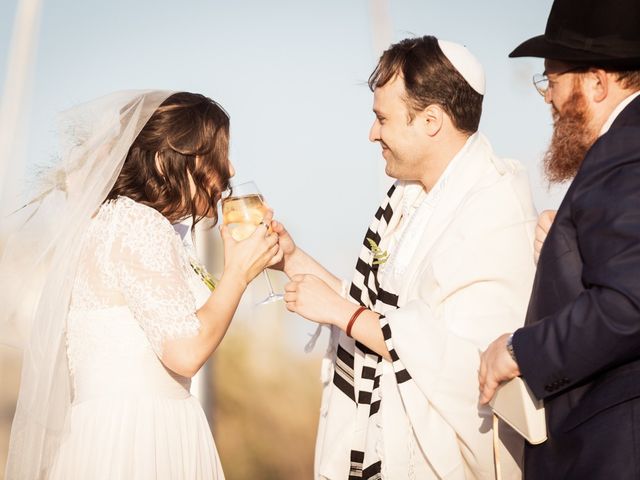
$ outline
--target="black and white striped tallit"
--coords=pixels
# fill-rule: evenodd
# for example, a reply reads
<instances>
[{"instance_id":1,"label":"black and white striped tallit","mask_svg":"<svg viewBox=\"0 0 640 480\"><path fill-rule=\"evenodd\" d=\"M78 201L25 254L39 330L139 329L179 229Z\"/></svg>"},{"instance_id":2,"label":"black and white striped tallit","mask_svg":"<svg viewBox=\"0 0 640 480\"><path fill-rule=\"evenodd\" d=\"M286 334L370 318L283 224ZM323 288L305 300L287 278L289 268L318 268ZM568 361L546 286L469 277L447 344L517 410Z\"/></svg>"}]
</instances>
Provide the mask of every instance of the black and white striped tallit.
<instances>
[{"instance_id":1,"label":"black and white striped tallit","mask_svg":"<svg viewBox=\"0 0 640 480\"><path fill-rule=\"evenodd\" d=\"M350 453L350 469L348 479L381 479L381 459L377 452L377 417L381 402L379 391L382 368L382 357L369 349L364 345L341 334L337 345L333 384L354 403L356 417L354 438ZM398 296L382 289L378 280L378 265L374 264L374 256L368 239L373 240L378 246L389 224L397 222L400 213L399 205L402 198L402 189L394 184L378 209L366 233L356 266L353 280L349 288L348 295L352 300L380 314L382 331L393 362L397 383L401 384L411 379L407 370L403 368L390 342L391 331L384 318L385 313L398 308Z\"/></svg>"}]
</instances>

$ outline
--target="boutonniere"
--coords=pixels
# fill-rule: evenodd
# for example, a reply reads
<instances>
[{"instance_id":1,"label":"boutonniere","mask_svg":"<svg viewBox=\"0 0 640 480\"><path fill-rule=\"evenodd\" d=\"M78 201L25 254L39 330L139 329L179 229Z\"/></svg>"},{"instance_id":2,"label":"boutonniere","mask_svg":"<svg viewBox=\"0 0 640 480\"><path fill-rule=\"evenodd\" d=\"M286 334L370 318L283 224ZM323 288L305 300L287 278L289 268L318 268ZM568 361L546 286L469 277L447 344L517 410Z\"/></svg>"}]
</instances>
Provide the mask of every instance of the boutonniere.
<instances>
[{"instance_id":1,"label":"boutonniere","mask_svg":"<svg viewBox=\"0 0 640 480\"><path fill-rule=\"evenodd\" d=\"M372 265L380 265L384 263L388 260L389 254L387 251L382 251L375 241L367 237L366 240L369 244L373 255L373 260Z\"/></svg>"},{"instance_id":2,"label":"boutonniere","mask_svg":"<svg viewBox=\"0 0 640 480\"><path fill-rule=\"evenodd\" d=\"M196 250L192 242L188 241L189 226L183 223L179 223L173 226L181 241L188 258L189 258L189 265L191 265L191 269L199 276L202 281L211 292L215 290L218 280L208 272L206 267L197 260Z\"/></svg>"},{"instance_id":3,"label":"boutonniere","mask_svg":"<svg viewBox=\"0 0 640 480\"><path fill-rule=\"evenodd\" d=\"M190 257L190 264L195 273L198 275L210 291L214 291L216 287L217 281L206 269L203 265L199 263L194 259Z\"/></svg>"}]
</instances>

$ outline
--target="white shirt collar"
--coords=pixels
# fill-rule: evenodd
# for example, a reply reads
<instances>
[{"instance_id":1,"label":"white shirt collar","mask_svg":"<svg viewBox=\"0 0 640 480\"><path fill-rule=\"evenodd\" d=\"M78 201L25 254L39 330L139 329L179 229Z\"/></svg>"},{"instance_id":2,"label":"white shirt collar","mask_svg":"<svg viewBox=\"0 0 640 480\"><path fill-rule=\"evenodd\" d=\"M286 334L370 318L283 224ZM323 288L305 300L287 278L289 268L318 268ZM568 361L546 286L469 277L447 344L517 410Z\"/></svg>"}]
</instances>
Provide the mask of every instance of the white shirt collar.
<instances>
[{"instance_id":1,"label":"white shirt collar","mask_svg":"<svg viewBox=\"0 0 640 480\"><path fill-rule=\"evenodd\" d=\"M427 193L420 182L407 182L404 187L402 202L401 206L403 218L393 231L385 232L379 246L390 253L389 260L380 266L378 277L383 285L391 291L397 291L408 266L413 260L424 230L437 206L438 202L446 188L452 173L461 161L469 152L480 136L476 131L465 143L459 152L455 155L430 191Z\"/></svg>"},{"instance_id":2,"label":"white shirt collar","mask_svg":"<svg viewBox=\"0 0 640 480\"><path fill-rule=\"evenodd\" d=\"M640 95L640 90L627 97L618 104L609 117L603 126L600 132L599 136L604 135L608 131L615 120L619 114L623 111L625 107L629 105L634 99Z\"/></svg>"}]
</instances>

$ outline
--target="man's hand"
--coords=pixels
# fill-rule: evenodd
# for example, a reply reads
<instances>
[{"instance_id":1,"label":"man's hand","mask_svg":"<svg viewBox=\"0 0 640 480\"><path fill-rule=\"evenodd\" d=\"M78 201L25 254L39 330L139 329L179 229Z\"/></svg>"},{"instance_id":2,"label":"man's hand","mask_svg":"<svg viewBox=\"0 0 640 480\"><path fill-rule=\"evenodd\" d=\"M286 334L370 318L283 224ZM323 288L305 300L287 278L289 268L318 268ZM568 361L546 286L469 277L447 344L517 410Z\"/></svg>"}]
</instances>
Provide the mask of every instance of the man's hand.
<instances>
[{"instance_id":1,"label":"man's hand","mask_svg":"<svg viewBox=\"0 0 640 480\"><path fill-rule=\"evenodd\" d=\"M357 306L342 297L321 279L310 274L295 275L285 287L284 301L288 310L298 314L307 319L322 324L333 324L338 325L343 320L347 320Z\"/></svg>"},{"instance_id":2,"label":"man's hand","mask_svg":"<svg viewBox=\"0 0 640 480\"><path fill-rule=\"evenodd\" d=\"M271 229L278 235L280 248L283 255L283 257L281 261L270 266L270 268L282 271L285 271L287 262L288 262L297 250L297 247L291 236L285 228L284 225L277 221L273 220L271 223Z\"/></svg>"},{"instance_id":3,"label":"man's hand","mask_svg":"<svg viewBox=\"0 0 640 480\"><path fill-rule=\"evenodd\" d=\"M517 363L513 360L506 347L510 334L504 334L491 343L486 351L481 354L481 361L478 376L481 396L480 397L480 404L487 404L493 396L499 384L521 375Z\"/></svg>"},{"instance_id":4,"label":"man's hand","mask_svg":"<svg viewBox=\"0 0 640 480\"><path fill-rule=\"evenodd\" d=\"M537 224L535 232L534 251L534 259L536 264L537 264L540 254L543 245L550 228L555 218L557 211L553 210L545 210L539 215Z\"/></svg>"}]
</instances>

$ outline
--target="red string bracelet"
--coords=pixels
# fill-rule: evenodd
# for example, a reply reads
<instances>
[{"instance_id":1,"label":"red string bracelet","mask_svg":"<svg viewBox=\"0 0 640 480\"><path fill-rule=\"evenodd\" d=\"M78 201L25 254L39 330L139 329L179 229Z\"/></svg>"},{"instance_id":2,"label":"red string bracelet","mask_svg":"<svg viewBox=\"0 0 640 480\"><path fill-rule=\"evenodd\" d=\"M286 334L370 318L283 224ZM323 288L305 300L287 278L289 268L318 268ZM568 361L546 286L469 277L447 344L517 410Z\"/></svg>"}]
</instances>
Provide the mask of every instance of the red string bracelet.
<instances>
[{"instance_id":1,"label":"red string bracelet","mask_svg":"<svg viewBox=\"0 0 640 480\"><path fill-rule=\"evenodd\" d=\"M363 311L367 310L367 308L363 306L360 306L353 314L350 319L347 325L346 332L347 337L351 337L351 331L354 324L356 320Z\"/></svg>"}]
</instances>

